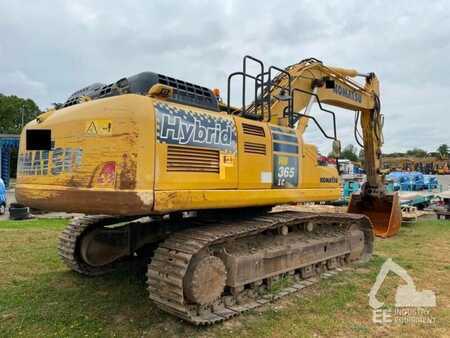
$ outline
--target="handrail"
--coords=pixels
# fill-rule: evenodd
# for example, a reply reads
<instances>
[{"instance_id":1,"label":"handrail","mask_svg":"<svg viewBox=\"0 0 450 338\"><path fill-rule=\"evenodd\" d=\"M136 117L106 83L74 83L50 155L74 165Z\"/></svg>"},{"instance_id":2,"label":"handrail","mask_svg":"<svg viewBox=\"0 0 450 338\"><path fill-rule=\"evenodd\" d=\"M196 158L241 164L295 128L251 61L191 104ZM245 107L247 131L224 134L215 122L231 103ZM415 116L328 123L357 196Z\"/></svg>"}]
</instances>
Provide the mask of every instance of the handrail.
<instances>
[{"instance_id":1,"label":"handrail","mask_svg":"<svg viewBox=\"0 0 450 338\"><path fill-rule=\"evenodd\" d=\"M245 104L246 102L246 78L249 77L255 79L255 100L254 98L255 106L255 114L257 114L256 110L257 92L257 81L258 75L256 78L251 76L247 74L247 60L251 60L259 64L261 68L261 72L258 74L262 74L262 84L264 85L263 79L264 69L264 63L260 60L256 58L249 55L245 55L243 59L243 71L244 77L243 75L242 96L242 113L245 114L246 112ZM261 108L261 115L264 116L264 105L262 105Z\"/></svg>"},{"instance_id":2,"label":"handrail","mask_svg":"<svg viewBox=\"0 0 450 338\"><path fill-rule=\"evenodd\" d=\"M285 70L272 65L272 66L269 67L268 76L268 122L272 121L271 120L271 89L272 85L281 89L287 89L283 87L276 84L272 84L272 78L271 80L272 70L280 71L279 72L287 76L288 78L288 95L291 96L291 90L292 92L291 83L291 74ZM292 110L292 99L293 98L289 99L288 107L288 111L291 112ZM291 116L291 114L288 115Z\"/></svg>"}]
</instances>

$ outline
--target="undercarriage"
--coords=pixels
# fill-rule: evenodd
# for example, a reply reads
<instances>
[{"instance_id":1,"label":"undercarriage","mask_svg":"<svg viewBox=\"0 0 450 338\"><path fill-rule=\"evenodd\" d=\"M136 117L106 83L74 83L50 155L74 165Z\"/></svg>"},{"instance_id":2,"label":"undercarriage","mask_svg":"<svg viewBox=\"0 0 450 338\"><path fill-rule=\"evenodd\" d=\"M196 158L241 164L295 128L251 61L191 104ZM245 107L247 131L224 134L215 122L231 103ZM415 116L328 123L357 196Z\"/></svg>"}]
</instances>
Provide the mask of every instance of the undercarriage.
<instances>
[{"instance_id":1,"label":"undercarriage","mask_svg":"<svg viewBox=\"0 0 450 338\"><path fill-rule=\"evenodd\" d=\"M63 260L71 269L88 276L100 275L113 270L119 265L137 257L147 258L150 262L147 271L149 296L161 309L196 325L206 325L225 320L241 313L302 289L312 284L321 276L330 276L350 262L369 260L373 249L373 233L372 224L366 216L353 214L323 214L298 212L249 213L227 213L226 217L212 214L189 218L181 217L164 220L147 219L133 220L102 216L86 217L76 220L61 234L59 252Z\"/></svg>"}]
</instances>

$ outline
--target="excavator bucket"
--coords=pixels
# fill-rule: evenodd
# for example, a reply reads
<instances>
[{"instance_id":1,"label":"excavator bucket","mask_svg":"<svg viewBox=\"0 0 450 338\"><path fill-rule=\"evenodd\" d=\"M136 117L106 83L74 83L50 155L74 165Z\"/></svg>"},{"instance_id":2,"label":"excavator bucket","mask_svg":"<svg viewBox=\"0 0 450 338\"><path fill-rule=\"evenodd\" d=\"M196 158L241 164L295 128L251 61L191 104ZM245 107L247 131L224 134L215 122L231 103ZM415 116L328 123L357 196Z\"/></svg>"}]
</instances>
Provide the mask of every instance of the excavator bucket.
<instances>
[{"instance_id":1,"label":"excavator bucket","mask_svg":"<svg viewBox=\"0 0 450 338\"><path fill-rule=\"evenodd\" d=\"M400 229L401 221L401 213L399 196L397 192L385 195L385 198L378 198L368 195L363 196L360 194L352 194L348 209L348 213L364 214L371 220L374 227L374 232L376 236L384 238L390 237L396 235Z\"/></svg>"}]
</instances>

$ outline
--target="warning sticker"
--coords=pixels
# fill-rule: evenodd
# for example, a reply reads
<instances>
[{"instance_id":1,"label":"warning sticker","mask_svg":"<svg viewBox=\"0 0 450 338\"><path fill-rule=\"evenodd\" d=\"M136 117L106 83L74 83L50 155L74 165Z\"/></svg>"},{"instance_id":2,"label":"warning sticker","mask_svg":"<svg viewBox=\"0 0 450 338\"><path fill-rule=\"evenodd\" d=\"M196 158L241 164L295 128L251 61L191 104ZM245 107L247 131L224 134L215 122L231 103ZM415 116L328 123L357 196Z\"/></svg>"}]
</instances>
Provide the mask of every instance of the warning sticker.
<instances>
[{"instance_id":1,"label":"warning sticker","mask_svg":"<svg viewBox=\"0 0 450 338\"><path fill-rule=\"evenodd\" d=\"M100 119L102 120L93 120L87 121L85 131L86 134L91 135L108 136L112 135L112 124L111 120L106 120Z\"/></svg>"}]
</instances>

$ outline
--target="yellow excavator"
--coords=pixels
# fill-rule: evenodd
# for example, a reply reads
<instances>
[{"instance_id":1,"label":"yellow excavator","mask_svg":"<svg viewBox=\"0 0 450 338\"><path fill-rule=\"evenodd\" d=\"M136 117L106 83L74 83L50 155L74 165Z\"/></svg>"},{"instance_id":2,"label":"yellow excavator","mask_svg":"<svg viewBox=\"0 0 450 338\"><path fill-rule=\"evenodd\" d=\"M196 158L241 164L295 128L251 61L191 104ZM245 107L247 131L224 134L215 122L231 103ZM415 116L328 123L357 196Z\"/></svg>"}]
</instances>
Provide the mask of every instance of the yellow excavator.
<instances>
[{"instance_id":1,"label":"yellow excavator","mask_svg":"<svg viewBox=\"0 0 450 338\"><path fill-rule=\"evenodd\" d=\"M281 290L277 297L284 296L313 283L319 275L326 275L353 261L369 259L372 253L374 234L384 237L395 235L400 225L399 196L385 193L380 168L381 146L383 142L378 81L374 73L361 74L354 70L328 67L317 59L307 59L283 69L274 66L266 67L262 61L246 55L241 70L228 76L227 101L223 102L218 91L152 72L144 72L107 85L97 83L73 93L66 102L42 114L26 125L21 135L16 192L17 202L36 209L82 213L87 215L71 222L61 235L58 249L63 262L71 269L87 276L101 275L135 260L148 262L148 295L161 309L195 324L204 325L222 321L270 301L270 290L280 279L289 278L294 282ZM335 155L339 156L340 146L336 133L336 114L321 104L335 106L357 112L361 123L367 181L360 194L352 197L348 213L338 214L271 209L277 205L316 201L334 201L340 198L339 168L319 164L317 147L303 142L303 134L309 122L316 123L323 135L332 141ZM332 133L327 133L310 111L314 103L331 116L334 127ZM240 92L241 107L231 106L232 96ZM354 77L363 77L365 84L356 83ZM242 92L233 89L237 82Z\"/></svg>"}]
</instances>

